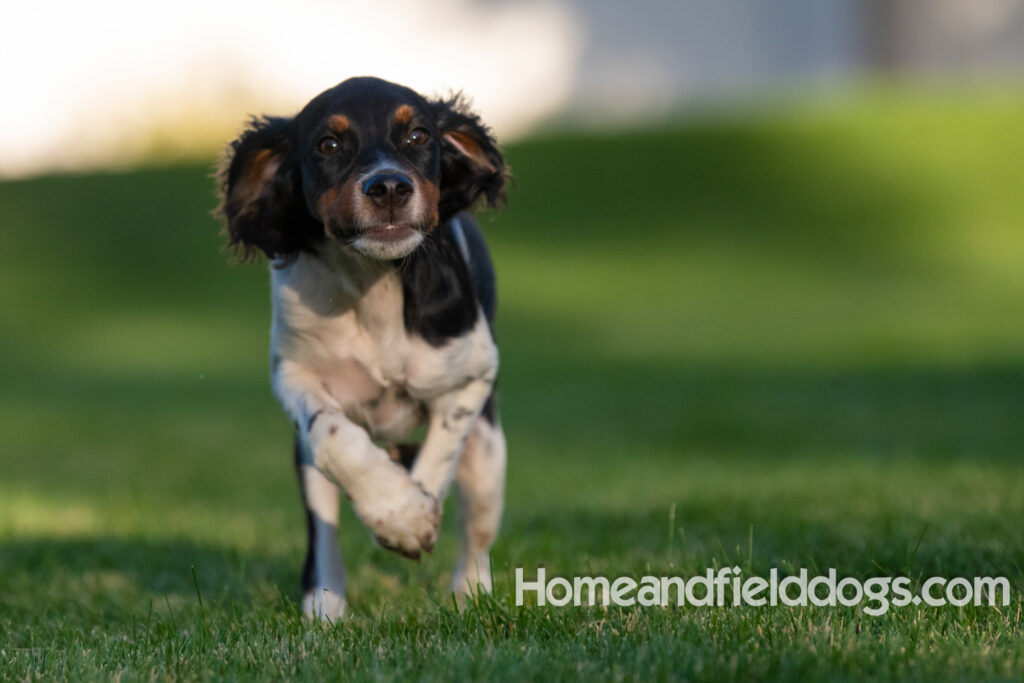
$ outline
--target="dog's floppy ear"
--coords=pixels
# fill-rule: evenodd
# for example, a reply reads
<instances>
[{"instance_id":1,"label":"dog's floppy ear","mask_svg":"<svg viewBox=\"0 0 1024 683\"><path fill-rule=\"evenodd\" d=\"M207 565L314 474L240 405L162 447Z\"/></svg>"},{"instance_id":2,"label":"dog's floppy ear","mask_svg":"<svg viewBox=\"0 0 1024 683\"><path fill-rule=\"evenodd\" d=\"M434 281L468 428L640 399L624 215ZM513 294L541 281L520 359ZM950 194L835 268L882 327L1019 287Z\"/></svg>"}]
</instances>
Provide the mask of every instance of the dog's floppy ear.
<instances>
[{"instance_id":1,"label":"dog's floppy ear","mask_svg":"<svg viewBox=\"0 0 1024 683\"><path fill-rule=\"evenodd\" d=\"M291 118L266 117L253 119L247 129L229 147L219 175L223 199L218 211L224 216L229 243L246 261L261 250L269 258L288 258L309 247L318 234L314 221L305 208L294 147Z\"/></svg>"},{"instance_id":2,"label":"dog's floppy ear","mask_svg":"<svg viewBox=\"0 0 1024 683\"><path fill-rule=\"evenodd\" d=\"M430 102L442 137L440 194L439 209L442 222L458 212L470 208L482 195L490 207L504 199L506 167L491 132L470 109L464 98L460 94L449 98Z\"/></svg>"}]
</instances>

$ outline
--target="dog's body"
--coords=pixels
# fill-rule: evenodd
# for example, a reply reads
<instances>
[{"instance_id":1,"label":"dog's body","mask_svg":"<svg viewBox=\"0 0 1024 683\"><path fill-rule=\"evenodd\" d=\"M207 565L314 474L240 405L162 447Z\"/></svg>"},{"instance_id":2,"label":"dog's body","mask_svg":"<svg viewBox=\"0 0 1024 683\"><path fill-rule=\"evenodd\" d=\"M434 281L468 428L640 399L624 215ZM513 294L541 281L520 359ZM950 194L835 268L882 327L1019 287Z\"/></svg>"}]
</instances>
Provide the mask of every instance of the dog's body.
<instances>
[{"instance_id":1,"label":"dog's body","mask_svg":"<svg viewBox=\"0 0 1024 683\"><path fill-rule=\"evenodd\" d=\"M345 611L345 577L336 538L340 490L381 545L413 558L434 547L440 523L440 504L452 479L458 482L462 505L462 546L452 585L457 594L490 589L489 551L501 517L506 449L492 394L499 360L491 329L495 308L494 273L481 234L465 211L482 195L493 204L500 194L506 169L489 133L458 100L428 102L409 89L365 77L347 81L315 98L293 119L260 119L235 143L223 178L225 215L232 244L263 250L272 260L271 368L274 391L296 429L295 457L308 516L309 548L303 574L304 608L309 616L334 619ZM422 424L428 427L418 451L398 442Z\"/></svg>"}]
</instances>

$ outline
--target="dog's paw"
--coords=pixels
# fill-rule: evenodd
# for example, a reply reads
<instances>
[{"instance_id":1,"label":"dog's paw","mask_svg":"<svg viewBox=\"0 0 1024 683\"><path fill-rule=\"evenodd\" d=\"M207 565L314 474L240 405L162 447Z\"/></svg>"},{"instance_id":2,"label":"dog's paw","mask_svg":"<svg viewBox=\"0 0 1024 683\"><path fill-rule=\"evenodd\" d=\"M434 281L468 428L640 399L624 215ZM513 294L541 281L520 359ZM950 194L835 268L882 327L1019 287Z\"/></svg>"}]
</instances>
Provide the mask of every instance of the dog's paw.
<instances>
[{"instance_id":1,"label":"dog's paw","mask_svg":"<svg viewBox=\"0 0 1024 683\"><path fill-rule=\"evenodd\" d=\"M306 617L312 620L327 623L331 623L342 618L347 607L347 603L344 595L323 587L317 587L306 592L302 601L303 611Z\"/></svg>"},{"instance_id":2,"label":"dog's paw","mask_svg":"<svg viewBox=\"0 0 1024 683\"><path fill-rule=\"evenodd\" d=\"M438 538L441 516L441 509L438 499L424 491L410 479L404 478L402 484L373 500L366 510L357 512L374 536L381 547L391 550L411 559L418 559L423 552L431 552Z\"/></svg>"}]
</instances>

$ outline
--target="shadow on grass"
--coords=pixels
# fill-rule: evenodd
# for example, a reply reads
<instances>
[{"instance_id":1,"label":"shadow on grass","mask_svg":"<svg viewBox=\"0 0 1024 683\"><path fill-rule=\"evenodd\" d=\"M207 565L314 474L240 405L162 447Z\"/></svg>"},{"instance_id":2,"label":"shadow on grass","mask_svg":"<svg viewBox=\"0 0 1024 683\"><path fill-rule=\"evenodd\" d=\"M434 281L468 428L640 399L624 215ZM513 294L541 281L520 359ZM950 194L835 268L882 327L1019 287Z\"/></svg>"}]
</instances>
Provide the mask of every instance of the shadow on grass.
<instances>
[{"instance_id":1,"label":"shadow on grass","mask_svg":"<svg viewBox=\"0 0 1024 683\"><path fill-rule=\"evenodd\" d=\"M519 356L511 352L502 369L502 407L511 442L522 436L533 443L561 446L584 443L601 452L616 451L622 458L652 450L762 457L815 454L824 459L836 453L878 457L906 456L923 458L1018 459L1024 435L1024 365L1014 363L964 367L891 367L838 370L702 367L698 365Z\"/></svg>"},{"instance_id":2,"label":"shadow on grass","mask_svg":"<svg viewBox=\"0 0 1024 683\"><path fill-rule=\"evenodd\" d=\"M297 604L300 558L270 556L184 540L149 540L126 537L108 537L72 539L26 537L0 544L0 607L10 623L60 617L85 617L88 623L115 623L141 619L152 611L172 616L176 610L189 610L198 605L197 587L207 603L236 605L243 609L255 600L264 602L284 599Z\"/></svg>"}]
</instances>

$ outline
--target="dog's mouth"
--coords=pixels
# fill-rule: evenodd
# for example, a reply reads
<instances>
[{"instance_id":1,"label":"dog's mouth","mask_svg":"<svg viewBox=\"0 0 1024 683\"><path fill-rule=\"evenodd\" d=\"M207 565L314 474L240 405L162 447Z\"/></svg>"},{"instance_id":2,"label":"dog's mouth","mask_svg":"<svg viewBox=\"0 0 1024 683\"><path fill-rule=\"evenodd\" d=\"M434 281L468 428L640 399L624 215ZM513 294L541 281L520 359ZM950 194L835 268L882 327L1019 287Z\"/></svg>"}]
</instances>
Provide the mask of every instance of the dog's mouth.
<instances>
[{"instance_id":1,"label":"dog's mouth","mask_svg":"<svg viewBox=\"0 0 1024 683\"><path fill-rule=\"evenodd\" d=\"M403 258L413 251L421 244L425 237L423 231L419 229L410 223L384 223L365 228L356 234L348 236L345 240L346 246L364 255L375 259L386 260L391 260Z\"/></svg>"},{"instance_id":2,"label":"dog's mouth","mask_svg":"<svg viewBox=\"0 0 1024 683\"><path fill-rule=\"evenodd\" d=\"M384 242L397 242L408 238L418 231L414 226L408 223L388 223L380 225L373 226L364 230L361 236L362 237Z\"/></svg>"},{"instance_id":3,"label":"dog's mouth","mask_svg":"<svg viewBox=\"0 0 1024 683\"><path fill-rule=\"evenodd\" d=\"M326 232L329 237L349 245L358 241L398 242L423 233L422 229L413 223L409 222L387 222L363 227L343 227L333 224L327 224Z\"/></svg>"}]
</instances>

